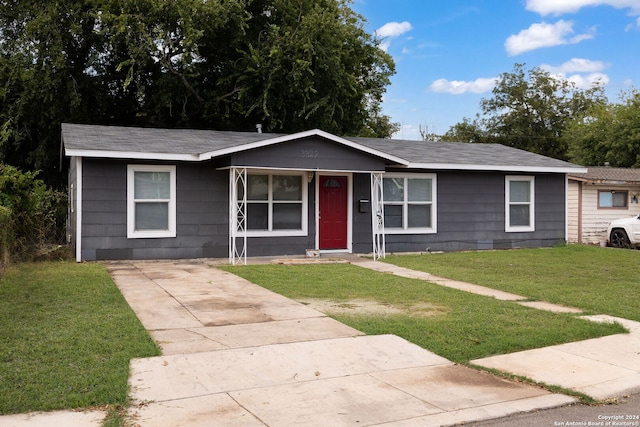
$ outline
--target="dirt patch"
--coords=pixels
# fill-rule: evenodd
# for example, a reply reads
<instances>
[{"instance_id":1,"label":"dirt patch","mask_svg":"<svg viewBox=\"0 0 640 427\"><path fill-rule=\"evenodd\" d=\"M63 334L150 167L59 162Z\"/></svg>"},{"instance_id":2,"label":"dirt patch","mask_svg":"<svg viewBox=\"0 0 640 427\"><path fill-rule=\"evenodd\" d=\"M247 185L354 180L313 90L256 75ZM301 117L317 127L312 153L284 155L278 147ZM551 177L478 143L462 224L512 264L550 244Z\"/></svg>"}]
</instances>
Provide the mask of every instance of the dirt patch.
<instances>
[{"instance_id":1,"label":"dirt patch","mask_svg":"<svg viewBox=\"0 0 640 427\"><path fill-rule=\"evenodd\" d=\"M358 299L354 299L346 301L338 301L326 299L305 299L299 301L302 303L325 314L348 315L407 315L419 317L428 317L444 315L448 312L448 308L427 303L421 303L405 305L394 305L371 300Z\"/></svg>"}]
</instances>

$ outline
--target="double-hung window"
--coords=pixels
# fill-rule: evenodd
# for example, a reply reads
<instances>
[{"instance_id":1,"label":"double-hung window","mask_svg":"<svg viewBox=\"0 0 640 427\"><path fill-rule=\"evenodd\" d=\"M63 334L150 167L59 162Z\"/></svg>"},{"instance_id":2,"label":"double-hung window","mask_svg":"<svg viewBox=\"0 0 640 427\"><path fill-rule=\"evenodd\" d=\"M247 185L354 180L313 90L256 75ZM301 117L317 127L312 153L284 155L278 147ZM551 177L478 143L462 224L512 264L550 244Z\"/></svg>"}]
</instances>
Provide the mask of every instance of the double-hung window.
<instances>
[{"instance_id":1,"label":"double-hung window","mask_svg":"<svg viewBox=\"0 0 640 427\"><path fill-rule=\"evenodd\" d=\"M412 233L435 233L437 221L436 215L436 176L432 174L400 175L393 174L385 174L383 179L384 221L385 233L391 234Z\"/></svg>"},{"instance_id":2,"label":"double-hung window","mask_svg":"<svg viewBox=\"0 0 640 427\"><path fill-rule=\"evenodd\" d=\"M306 210L307 189L306 180L302 174L247 174L246 193L247 202L246 207L246 230L248 236L299 235L307 235L307 219Z\"/></svg>"},{"instance_id":3,"label":"double-hung window","mask_svg":"<svg viewBox=\"0 0 640 427\"><path fill-rule=\"evenodd\" d=\"M140 165L129 165L127 173L128 215L128 238L151 238L176 237L176 166Z\"/></svg>"},{"instance_id":4,"label":"double-hung window","mask_svg":"<svg viewBox=\"0 0 640 427\"><path fill-rule=\"evenodd\" d=\"M535 230L535 206L534 202L535 186L535 181L533 176L507 176L505 180L505 232L529 232Z\"/></svg>"}]
</instances>

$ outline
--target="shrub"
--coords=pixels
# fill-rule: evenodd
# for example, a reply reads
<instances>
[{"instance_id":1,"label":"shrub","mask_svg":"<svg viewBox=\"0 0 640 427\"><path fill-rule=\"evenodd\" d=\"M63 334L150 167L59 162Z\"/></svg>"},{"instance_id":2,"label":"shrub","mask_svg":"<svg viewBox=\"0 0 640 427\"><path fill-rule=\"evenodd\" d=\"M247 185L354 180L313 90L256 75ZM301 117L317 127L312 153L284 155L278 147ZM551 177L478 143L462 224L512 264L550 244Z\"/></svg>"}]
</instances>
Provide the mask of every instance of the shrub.
<instances>
[{"instance_id":1,"label":"shrub","mask_svg":"<svg viewBox=\"0 0 640 427\"><path fill-rule=\"evenodd\" d=\"M11 217L11 210L3 206L0 206L0 276L1 278L7 265L9 260L9 232Z\"/></svg>"},{"instance_id":2,"label":"shrub","mask_svg":"<svg viewBox=\"0 0 640 427\"><path fill-rule=\"evenodd\" d=\"M66 212L66 194L51 189L41 180L37 178L38 172L23 172L12 166L0 165L0 205L9 210L8 226L4 230L6 234L5 238L9 253L12 259L22 261L35 259L36 255L48 247L62 243L64 239L64 223Z\"/></svg>"}]
</instances>

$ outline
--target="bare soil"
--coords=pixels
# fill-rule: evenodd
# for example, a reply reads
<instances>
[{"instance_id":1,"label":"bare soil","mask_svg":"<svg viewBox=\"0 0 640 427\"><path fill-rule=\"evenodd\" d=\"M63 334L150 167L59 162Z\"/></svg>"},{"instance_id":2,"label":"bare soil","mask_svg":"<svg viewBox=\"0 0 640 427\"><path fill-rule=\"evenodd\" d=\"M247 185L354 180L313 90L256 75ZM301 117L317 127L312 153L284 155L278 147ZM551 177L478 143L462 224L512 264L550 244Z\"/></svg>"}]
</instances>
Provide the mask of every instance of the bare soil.
<instances>
[{"instance_id":1,"label":"bare soil","mask_svg":"<svg viewBox=\"0 0 640 427\"><path fill-rule=\"evenodd\" d=\"M326 299L305 299L300 302L314 309L326 314L347 315L408 315L420 317L428 317L442 315L446 314L447 308L427 303L423 303L404 305L394 305L371 300L359 299L354 299L346 301L338 301Z\"/></svg>"}]
</instances>

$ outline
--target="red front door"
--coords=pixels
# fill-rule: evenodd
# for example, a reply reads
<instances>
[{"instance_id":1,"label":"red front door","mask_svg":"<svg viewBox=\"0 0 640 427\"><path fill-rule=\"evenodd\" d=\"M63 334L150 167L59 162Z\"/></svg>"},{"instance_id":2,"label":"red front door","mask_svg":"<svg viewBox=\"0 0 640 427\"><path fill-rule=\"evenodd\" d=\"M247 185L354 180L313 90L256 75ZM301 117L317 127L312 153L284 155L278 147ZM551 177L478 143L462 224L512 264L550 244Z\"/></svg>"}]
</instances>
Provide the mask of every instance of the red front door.
<instances>
[{"instance_id":1,"label":"red front door","mask_svg":"<svg viewBox=\"0 0 640 427\"><path fill-rule=\"evenodd\" d=\"M347 249L347 230L348 212L347 205L348 201L347 176L320 176L319 181L319 249Z\"/></svg>"}]
</instances>

